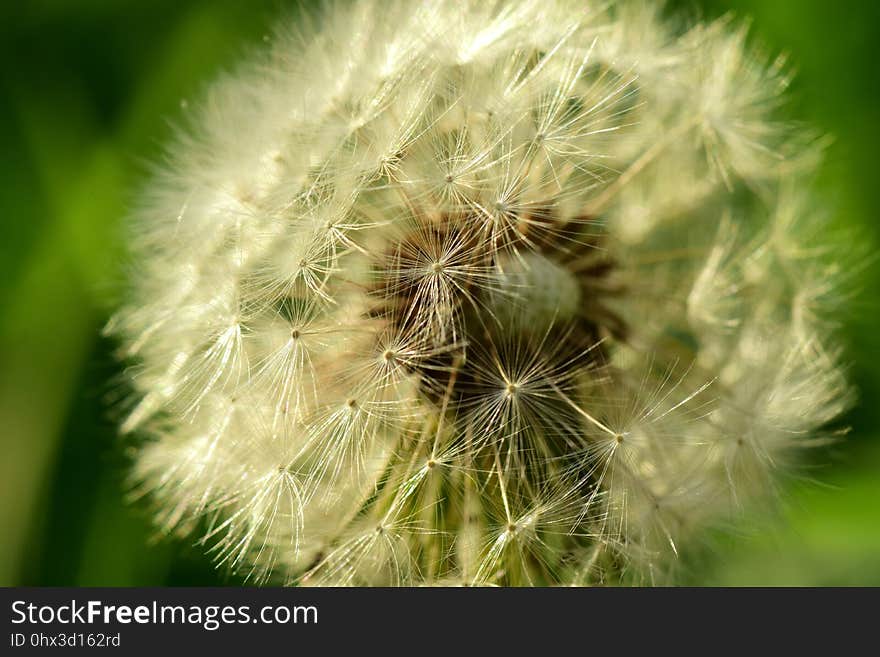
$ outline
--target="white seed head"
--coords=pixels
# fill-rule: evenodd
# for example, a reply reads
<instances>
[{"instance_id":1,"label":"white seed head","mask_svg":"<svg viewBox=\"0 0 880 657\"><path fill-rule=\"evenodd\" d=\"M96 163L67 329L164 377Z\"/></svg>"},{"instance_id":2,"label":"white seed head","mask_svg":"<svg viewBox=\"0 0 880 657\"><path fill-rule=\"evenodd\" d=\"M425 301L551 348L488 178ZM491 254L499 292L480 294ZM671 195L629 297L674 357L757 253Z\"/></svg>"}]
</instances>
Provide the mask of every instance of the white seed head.
<instances>
[{"instance_id":1,"label":"white seed head","mask_svg":"<svg viewBox=\"0 0 880 657\"><path fill-rule=\"evenodd\" d=\"M132 248L137 266L128 303L111 323L129 363L134 403L122 429L137 436L136 490L153 498L163 532L201 532L218 562L259 581L311 584L574 584L666 581L679 551L705 526L728 519L746 500L772 492L776 474L796 463L799 449L818 442L849 402L828 311L841 266L818 225L806 178L817 159L808 139L776 116L787 79L781 67L747 47L744 30L728 19L683 31L671 28L651 6L554 0L427 2L366 0L325 8L315 31L301 37L283 27L264 56L215 85L155 178L135 216Z\"/></svg>"}]
</instances>

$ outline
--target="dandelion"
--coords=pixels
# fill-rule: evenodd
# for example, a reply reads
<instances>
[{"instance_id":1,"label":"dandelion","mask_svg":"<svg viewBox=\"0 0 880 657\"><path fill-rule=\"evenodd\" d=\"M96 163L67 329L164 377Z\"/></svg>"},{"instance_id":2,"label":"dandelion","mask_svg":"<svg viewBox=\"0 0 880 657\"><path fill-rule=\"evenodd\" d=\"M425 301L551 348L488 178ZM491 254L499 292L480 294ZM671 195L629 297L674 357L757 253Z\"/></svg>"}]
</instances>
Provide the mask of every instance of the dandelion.
<instances>
[{"instance_id":1,"label":"dandelion","mask_svg":"<svg viewBox=\"0 0 880 657\"><path fill-rule=\"evenodd\" d=\"M370 585L669 583L678 557L708 526L727 521L752 499L772 494L779 474L797 465L799 452L830 437L827 427L850 403L829 318L843 270L808 191L819 143L777 116L788 79L783 62L766 58L747 43L745 30L728 18L682 31L667 24L648 3L535 2L359 2L327 6L307 35L282 27L263 56L215 85L155 178L134 218L132 290L108 330L120 338L134 396L122 431L136 437L135 492L154 501L161 532L197 535L219 563L261 583Z\"/></svg>"}]
</instances>

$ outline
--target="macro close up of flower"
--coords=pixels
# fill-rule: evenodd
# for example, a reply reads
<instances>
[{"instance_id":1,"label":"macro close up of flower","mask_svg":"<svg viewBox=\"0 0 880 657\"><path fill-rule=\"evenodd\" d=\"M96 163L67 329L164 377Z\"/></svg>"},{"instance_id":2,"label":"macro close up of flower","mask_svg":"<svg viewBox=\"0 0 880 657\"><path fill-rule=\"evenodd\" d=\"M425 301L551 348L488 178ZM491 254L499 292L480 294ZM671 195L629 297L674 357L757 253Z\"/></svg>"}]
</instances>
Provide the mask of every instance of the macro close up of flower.
<instances>
[{"instance_id":1,"label":"macro close up of flower","mask_svg":"<svg viewBox=\"0 0 880 657\"><path fill-rule=\"evenodd\" d=\"M803 450L834 439L834 421L853 402L834 337L845 276L840 251L810 190L824 140L779 116L790 74L782 60L764 55L732 17L685 27L650 3L539 1L360 2L332 4L280 29L256 57L219 81L187 113L187 123L146 189L130 223L132 261L129 296L106 330L120 341L131 397L121 429L132 438L134 495L151 500L161 533L193 537L218 564L258 583L317 585L602 585L675 583L680 556L755 500L773 499L780 476L798 467Z\"/></svg>"}]
</instances>

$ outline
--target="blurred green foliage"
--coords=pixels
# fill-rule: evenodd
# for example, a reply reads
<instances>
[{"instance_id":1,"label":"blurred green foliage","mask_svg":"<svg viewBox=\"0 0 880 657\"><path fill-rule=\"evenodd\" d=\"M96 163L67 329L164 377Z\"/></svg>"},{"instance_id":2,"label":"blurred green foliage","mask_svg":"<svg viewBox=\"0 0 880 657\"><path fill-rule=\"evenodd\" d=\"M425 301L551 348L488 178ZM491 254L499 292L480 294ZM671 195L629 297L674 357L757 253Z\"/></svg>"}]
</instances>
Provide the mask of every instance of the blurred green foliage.
<instances>
[{"instance_id":1,"label":"blurred green foliage","mask_svg":"<svg viewBox=\"0 0 880 657\"><path fill-rule=\"evenodd\" d=\"M120 370L99 330L117 302L125 267L121 222L182 112L182 100L197 97L205 84L248 52L286 8L278 0L32 0L26 3L5 3L0 14L0 391L0 585L172 585L238 582L215 570L197 548L180 541L153 541L147 510L124 501L125 449L116 435L112 410ZM860 292L842 331L862 401L847 419L854 429L846 442L817 461L824 466L808 473L817 481L791 485L784 508L754 515L713 539L709 551L685 563L686 582L701 584L880 585L880 408L880 325L874 300L880 292L880 266L860 273ZM788 52L799 73L793 91L792 114L837 137L820 177L821 190L842 226L854 228L877 245L880 230L874 219L880 200L874 162L880 149L880 71L876 65L880 35L880 4L849 0L760 1L680 0L671 9L710 18L730 10L753 17L755 36L772 48Z\"/></svg>"}]
</instances>

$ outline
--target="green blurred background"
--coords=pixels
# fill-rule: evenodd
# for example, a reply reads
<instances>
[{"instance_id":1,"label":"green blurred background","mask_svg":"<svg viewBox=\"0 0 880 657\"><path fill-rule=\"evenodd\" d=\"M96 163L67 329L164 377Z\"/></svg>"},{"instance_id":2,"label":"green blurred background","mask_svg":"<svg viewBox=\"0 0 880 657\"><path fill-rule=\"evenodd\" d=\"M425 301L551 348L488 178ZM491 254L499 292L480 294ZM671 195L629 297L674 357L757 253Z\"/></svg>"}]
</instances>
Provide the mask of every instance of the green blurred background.
<instances>
[{"instance_id":1,"label":"green blurred background","mask_svg":"<svg viewBox=\"0 0 880 657\"><path fill-rule=\"evenodd\" d=\"M286 7L281 0L31 0L25 3L4 2L0 14L0 483L0 585L173 585L235 583L186 542L154 541L146 509L124 502L125 460L111 412L120 371L99 331L116 304L124 273L120 223L186 105L220 71L231 66L262 38ZM846 420L854 429L845 443L819 456L808 474L819 482L791 483L783 509L755 513L732 530L713 537L710 549L684 563L686 583L737 585L880 585L880 305L880 267L872 266L859 275L860 293L849 310L843 333L861 401ZM880 149L880 4L858 0L679 0L672 7L695 16L715 17L729 10L754 17L754 33L771 48L789 53L798 70L790 112L836 137L820 179L821 191L843 226L855 228L874 245L880 243L878 160Z\"/></svg>"}]
</instances>

